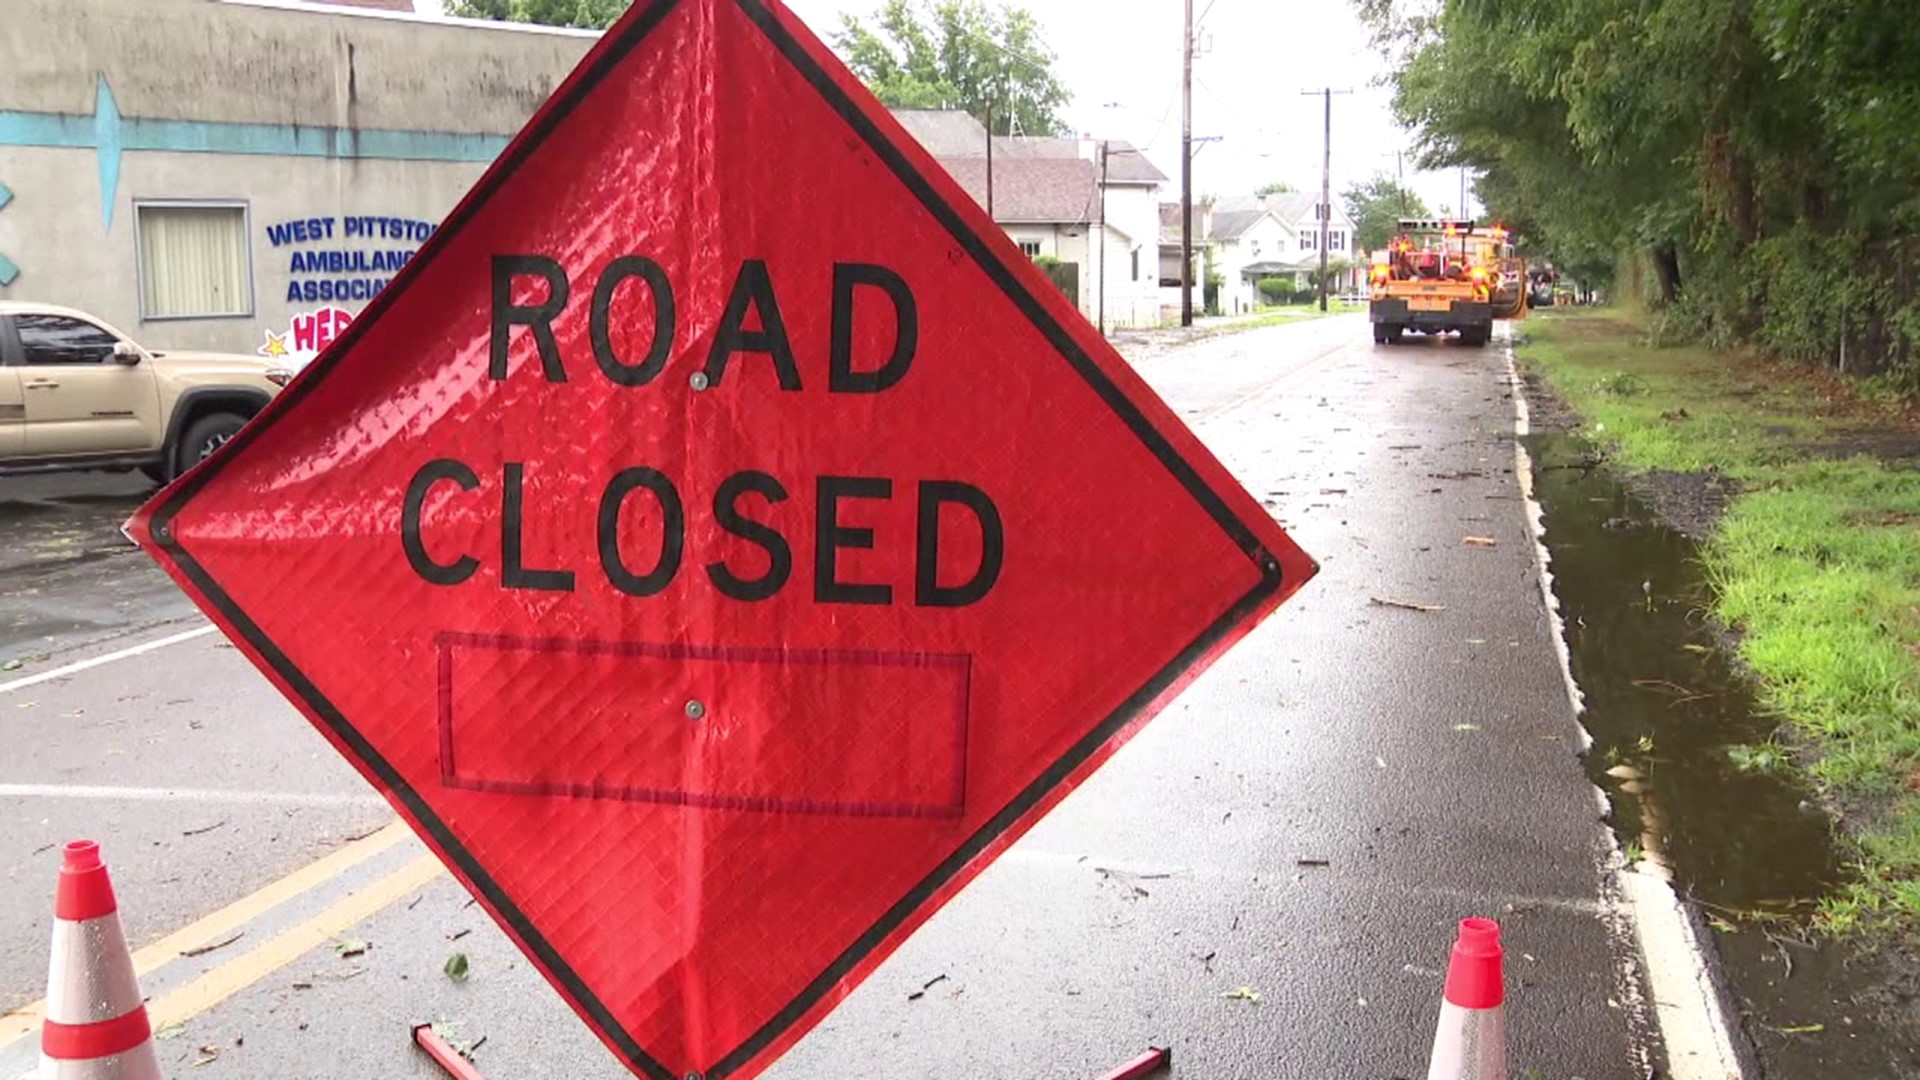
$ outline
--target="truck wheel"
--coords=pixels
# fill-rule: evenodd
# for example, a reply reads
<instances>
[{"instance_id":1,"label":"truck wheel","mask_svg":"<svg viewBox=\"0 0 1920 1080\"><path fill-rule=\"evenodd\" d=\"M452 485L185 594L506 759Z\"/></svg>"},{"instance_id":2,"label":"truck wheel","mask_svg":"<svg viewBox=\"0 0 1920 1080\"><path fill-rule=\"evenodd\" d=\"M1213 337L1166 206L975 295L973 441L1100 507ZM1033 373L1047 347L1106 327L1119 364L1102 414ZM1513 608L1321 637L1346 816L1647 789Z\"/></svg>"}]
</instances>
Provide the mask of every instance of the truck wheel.
<instances>
[{"instance_id":1,"label":"truck wheel","mask_svg":"<svg viewBox=\"0 0 1920 1080\"><path fill-rule=\"evenodd\" d=\"M1391 325L1386 328L1386 343L1390 345L1398 345L1402 343L1404 332L1404 327L1397 325Z\"/></svg>"},{"instance_id":2,"label":"truck wheel","mask_svg":"<svg viewBox=\"0 0 1920 1080\"><path fill-rule=\"evenodd\" d=\"M163 463L140 466L140 471L156 484L164 486L172 479L171 470Z\"/></svg>"},{"instance_id":3,"label":"truck wheel","mask_svg":"<svg viewBox=\"0 0 1920 1080\"><path fill-rule=\"evenodd\" d=\"M175 475L187 471L215 452L246 424L248 418L234 413L216 412L201 417L188 426L172 456Z\"/></svg>"}]
</instances>

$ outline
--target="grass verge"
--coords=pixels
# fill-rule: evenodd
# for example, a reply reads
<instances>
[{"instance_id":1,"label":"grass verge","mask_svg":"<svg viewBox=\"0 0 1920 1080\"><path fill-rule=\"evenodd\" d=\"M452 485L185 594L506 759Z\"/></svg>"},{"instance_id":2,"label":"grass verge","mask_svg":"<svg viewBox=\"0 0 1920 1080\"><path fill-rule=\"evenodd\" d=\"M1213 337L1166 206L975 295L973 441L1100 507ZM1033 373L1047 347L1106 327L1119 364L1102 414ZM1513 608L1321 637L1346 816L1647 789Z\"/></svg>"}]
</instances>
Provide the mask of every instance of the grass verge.
<instances>
[{"instance_id":1,"label":"grass verge","mask_svg":"<svg viewBox=\"0 0 1920 1080\"><path fill-rule=\"evenodd\" d=\"M1700 348L1653 348L1637 318L1614 312L1539 312L1525 323L1520 359L1581 416L1615 462L1632 471L1718 472L1736 482L1738 493L1702 549L1708 577L1716 588L1715 615L1740 632L1739 654L1759 678L1763 705L1783 721L1797 761L1836 800L1857 848L1860 878L1822 904L1823 921L1833 933L1897 926L1910 936L1920 931L1920 467L1884 460L1887 450L1920 440L1901 428L1904 419L1843 386L1773 362L1717 355ZM1754 759L1772 754L1741 747Z\"/></svg>"}]
</instances>

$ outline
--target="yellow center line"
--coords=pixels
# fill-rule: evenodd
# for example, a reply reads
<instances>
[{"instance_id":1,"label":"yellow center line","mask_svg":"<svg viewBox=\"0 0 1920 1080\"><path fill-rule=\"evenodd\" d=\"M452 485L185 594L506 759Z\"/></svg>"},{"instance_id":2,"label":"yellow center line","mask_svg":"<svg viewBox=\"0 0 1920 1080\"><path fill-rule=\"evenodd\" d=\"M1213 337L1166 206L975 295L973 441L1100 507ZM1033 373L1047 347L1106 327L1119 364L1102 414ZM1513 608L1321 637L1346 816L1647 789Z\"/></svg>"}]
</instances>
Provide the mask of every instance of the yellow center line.
<instances>
[{"instance_id":1,"label":"yellow center line","mask_svg":"<svg viewBox=\"0 0 1920 1080\"><path fill-rule=\"evenodd\" d=\"M385 877L345 897L309 919L287 929L260 946L204 974L184 986L148 1003L149 1020L155 1030L178 1024L221 1003L445 873L444 867L432 854L420 856Z\"/></svg>"},{"instance_id":2,"label":"yellow center line","mask_svg":"<svg viewBox=\"0 0 1920 1080\"><path fill-rule=\"evenodd\" d=\"M181 957L183 953L225 939L255 918L294 897L335 878L413 836L403 821L395 819L374 833L343 845L337 850L184 927L166 935L132 954L136 974L142 977ZM44 1014L44 999L0 1016L0 1050L38 1029Z\"/></svg>"}]
</instances>

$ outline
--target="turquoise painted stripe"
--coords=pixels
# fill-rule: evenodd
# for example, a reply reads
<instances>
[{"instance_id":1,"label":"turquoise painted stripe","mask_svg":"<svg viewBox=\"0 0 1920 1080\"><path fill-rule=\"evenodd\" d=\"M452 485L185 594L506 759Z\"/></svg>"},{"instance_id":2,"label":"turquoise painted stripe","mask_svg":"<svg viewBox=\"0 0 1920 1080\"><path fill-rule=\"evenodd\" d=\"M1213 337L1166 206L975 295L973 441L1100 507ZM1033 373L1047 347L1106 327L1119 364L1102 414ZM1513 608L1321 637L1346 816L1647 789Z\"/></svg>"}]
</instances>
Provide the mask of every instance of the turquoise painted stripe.
<instances>
[{"instance_id":1,"label":"turquoise painted stripe","mask_svg":"<svg viewBox=\"0 0 1920 1080\"><path fill-rule=\"evenodd\" d=\"M85 115L0 111L0 145L47 147L90 148L95 146L94 117Z\"/></svg>"},{"instance_id":2,"label":"turquoise painted stripe","mask_svg":"<svg viewBox=\"0 0 1920 1080\"><path fill-rule=\"evenodd\" d=\"M95 113L91 116L0 109L0 145L94 149L97 155L104 228L110 233L122 155L128 150L216 153L223 154L486 163L498 156L509 140L503 136L392 129L360 129L282 124L131 118L122 117L107 80L102 75L97 81Z\"/></svg>"},{"instance_id":3,"label":"turquoise painted stripe","mask_svg":"<svg viewBox=\"0 0 1920 1080\"><path fill-rule=\"evenodd\" d=\"M0 145L98 149L110 156L115 149L282 156L412 160L485 163L494 160L509 141L503 136L388 129L361 129L227 122L119 118L103 123L111 115L104 112L96 116L0 111Z\"/></svg>"},{"instance_id":4,"label":"turquoise painted stripe","mask_svg":"<svg viewBox=\"0 0 1920 1080\"><path fill-rule=\"evenodd\" d=\"M3 254L0 254L0 287L10 286L19 275L19 268ZM0 183L0 209L4 209L13 199L13 193L4 183Z\"/></svg>"}]
</instances>

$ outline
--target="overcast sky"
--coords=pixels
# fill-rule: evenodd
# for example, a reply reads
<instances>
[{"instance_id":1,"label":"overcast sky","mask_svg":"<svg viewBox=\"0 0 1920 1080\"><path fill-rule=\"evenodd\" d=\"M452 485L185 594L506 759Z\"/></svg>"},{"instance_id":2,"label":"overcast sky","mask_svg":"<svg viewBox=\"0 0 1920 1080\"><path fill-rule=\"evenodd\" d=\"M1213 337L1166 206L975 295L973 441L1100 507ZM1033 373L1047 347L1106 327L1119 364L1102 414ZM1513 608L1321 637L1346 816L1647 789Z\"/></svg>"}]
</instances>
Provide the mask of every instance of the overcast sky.
<instances>
[{"instance_id":1,"label":"overcast sky","mask_svg":"<svg viewBox=\"0 0 1920 1080\"><path fill-rule=\"evenodd\" d=\"M1395 174L1408 140L1391 119L1388 91L1377 85L1385 64L1371 49L1350 0L1195 0L1200 54L1195 64L1194 135L1219 140L1196 146L1195 185L1198 195L1243 194L1270 180L1283 180L1304 191L1316 191L1321 181L1323 99L1302 94L1328 86L1352 92L1333 97L1332 179L1335 192L1378 173ZM1034 13L1057 57L1056 71L1074 97L1064 113L1077 132L1134 142L1173 180L1167 197L1177 196L1180 135L1179 101L1182 0L1016 0ZM824 38L838 29L843 9L865 16L880 7L880 0L786 0L787 5ZM1458 174L1418 174L1407 164L1407 180L1436 210L1459 202Z\"/></svg>"},{"instance_id":2,"label":"overcast sky","mask_svg":"<svg viewBox=\"0 0 1920 1080\"><path fill-rule=\"evenodd\" d=\"M1195 64L1193 134L1220 140L1196 147L1194 183L1198 194L1240 194L1270 180L1283 180L1306 192L1320 185L1324 121L1322 98L1301 93L1326 87L1353 92L1333 97L1333 184L1335 192L1377 173L1394 174L1407 140L1391 119L1388 91L1376 84L1385 69L1347 0L1195 0L1200 54ZM1056 70L1074 98L1066 110L1066 121L1079 132L1134 142L1177 184L1180 137L1179 95L1183 0L1017 0L1034 13L1058 59ZM822 37L838 28L840 11L869 14L880 0L785 0ZM1459 202L1458 174L1416 175L1408 164L1408 181L1434 206Z\"/></svg>"}]
</instances>

